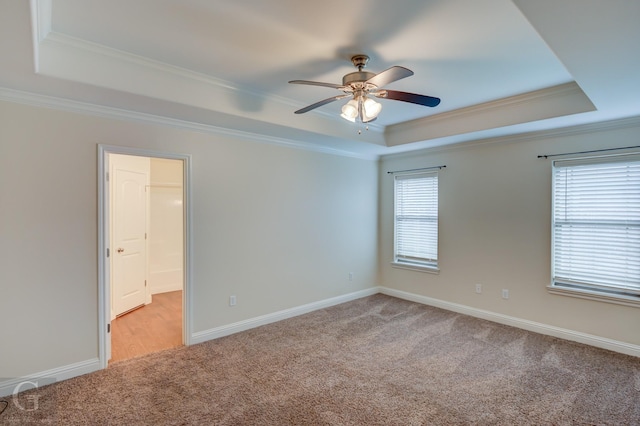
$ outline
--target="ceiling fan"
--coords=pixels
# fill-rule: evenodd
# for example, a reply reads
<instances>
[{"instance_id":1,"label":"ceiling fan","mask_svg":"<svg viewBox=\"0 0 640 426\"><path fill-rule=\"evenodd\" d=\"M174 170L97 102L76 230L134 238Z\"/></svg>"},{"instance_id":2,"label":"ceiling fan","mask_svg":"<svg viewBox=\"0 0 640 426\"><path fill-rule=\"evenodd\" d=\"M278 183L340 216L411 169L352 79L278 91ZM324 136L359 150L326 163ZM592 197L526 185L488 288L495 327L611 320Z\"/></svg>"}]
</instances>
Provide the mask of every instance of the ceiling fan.
<instances>
[{"instance_id":1,"label":"ceiling fan","mask_svg":"<svg viewBox=\"0 0 640 426\"><path fill-rule=\"evenodd\" d=\"M343 91L345 93L322 100L299 110L295 111L296 114L301 114L340 99L351 98L342 108L341 117L353 122L358 121L364 123L370 122L376 119L381 109L380 103L376 102L373 98L379 98L395 100L431 107L437 106L440 102L440 98L392 90L382 89L383 86L414 74L412 70L399 66L394 66L377 74L363 70L370 58L366 55L356 55L351 58L352 63L359 70L345 75L341 84L327 83L303 80L293 80L288 83L329 87Z\"/></svg>"}]
</instances>

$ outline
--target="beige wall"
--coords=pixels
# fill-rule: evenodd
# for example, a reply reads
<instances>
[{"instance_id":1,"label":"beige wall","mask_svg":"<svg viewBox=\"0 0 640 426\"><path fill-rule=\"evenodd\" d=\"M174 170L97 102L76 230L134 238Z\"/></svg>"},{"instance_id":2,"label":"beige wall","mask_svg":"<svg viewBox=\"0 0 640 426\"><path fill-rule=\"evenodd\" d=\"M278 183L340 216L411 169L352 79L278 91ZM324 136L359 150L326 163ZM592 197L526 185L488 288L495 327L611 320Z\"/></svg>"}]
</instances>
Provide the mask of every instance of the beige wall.
<instances>
[{"instance_id":1,"label":"beige wall","mask_svg":"<svg viewBox=\"0 0 640 426\"><path fill-rule=\"evenodd\" d=\"M538 159L536 155L638 145L639 127L631 127L554 137L507 141L430 151L386 158L381 162L380 185L381 189L380 284L398 290L525 320L633 344L640 345L640 309L607 303L549 294L546 287L550 282L551 206L551 159ZM439 264L441 271L438 275L393 268L390 264L393 254L393 177L385 171L408 169L446 164L439 176ZM501 299L501 289L509 289L510 300ZM475 283L483 284L483 294L475 294Z\"/></svg>"},{"instance_id":2,"label":"beige wall","mask_svg":"<svg viewBox=\"0 0 640 426\"><path fill-rule=\"evenodd\" d=\"M151 293L154 294L183 289L183 241L184 237L183 206L183 162L178 160L159 158L150 158L150 197L149 252L149 281Z\"/></svg>"},{"instance_id":3,"label":"beige wall","mask_svg":"<svg viewBox=\"0 0 640 426\"><path fill-rule=\"evenodd\" d=\"M482 144L383 158L379 169L377 162L329 155L154 125L107 119L0 101L0 323L4 324L0 350L0 377L9 378L51 370L98 358L97 211L97 143L192 155L192 229L193 332L201 332L294 307L380 285L478 309L639 345L640 309L555 295L546 292L550 271L550 161L536 159L537 154L637 145L638 126L516 142ZM448 165L440 174L440 275L392 268L392 177L385 171L437 165ZM510 300L499 298L502 287L510 289ZM473 293L476 282L485 286L482 295ZM238 305L229 308L228 297L236 294Z\"/></svg>"},{"instance_id":4,"label":"beige wall","mask_svg":"<svg viewBox=\"0 0 640 426\"><path fill-rule=\"evenodd\" d=\"M192 228L193 332L204 331L254 317L372 287L376 283L377 201L377 162L335 156L166 127L100 118L0 101L0 323L4 324L0 348L0 378L12 378L58 368L98 358L97 183L97 143L192 155ZM228 297L237 294L237 307L228 307ZM354 272L354 281L348 281L348 272Z\"/></svg>"}]
</instances>

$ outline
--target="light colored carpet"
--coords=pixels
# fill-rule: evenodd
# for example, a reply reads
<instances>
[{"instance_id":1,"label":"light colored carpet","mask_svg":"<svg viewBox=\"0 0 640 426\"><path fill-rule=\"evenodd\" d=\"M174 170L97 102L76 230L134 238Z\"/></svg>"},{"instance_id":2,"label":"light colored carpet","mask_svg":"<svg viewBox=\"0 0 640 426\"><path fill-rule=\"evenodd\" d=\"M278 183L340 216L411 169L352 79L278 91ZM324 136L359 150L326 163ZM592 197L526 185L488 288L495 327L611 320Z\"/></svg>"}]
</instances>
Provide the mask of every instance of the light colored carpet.
<instances>
[{"instance_id":1,"label":"light colored carpet","mask_svg":"<svg viewBox=\"0 0 640 426\"><path fill-rule=\"evenodd\" d=\"M552 425L640 425L640 359L537 334L382 295L376 295L198 345L173 349L114 364L108 369L38 389L38 410L22 411L11 401L0 419L1 424L46 423L69 425L92 424L313 425ZM24 402L29 393L18 396Z\"/></svg>"}]
</instances>

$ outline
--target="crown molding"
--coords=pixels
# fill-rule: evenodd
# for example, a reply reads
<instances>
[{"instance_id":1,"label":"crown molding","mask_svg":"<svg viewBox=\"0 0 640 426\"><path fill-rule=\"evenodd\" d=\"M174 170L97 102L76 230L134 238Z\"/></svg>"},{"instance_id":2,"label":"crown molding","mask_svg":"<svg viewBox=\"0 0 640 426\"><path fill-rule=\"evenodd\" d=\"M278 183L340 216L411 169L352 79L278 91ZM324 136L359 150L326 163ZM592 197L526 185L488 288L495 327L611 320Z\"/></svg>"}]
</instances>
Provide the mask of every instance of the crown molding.
<instances>
[{"instance_id":1,"label":"crown molding","mask_svg":"<svg viewBox=\"0 0 640 426\"><path fill-rule=\"evenodd\" d=\"M250 89L222 79L206 74L152 59L147 57L116 49L107 46L81 39L62 33L51 31L51 25L42 25L48 28L46 36L39 41L81 52L112 59L118 63L125 63L132 64L151 71L169 76L176 76L185 80L219 89L225 92L261 100L273 104L280 104L292 110L302 109L306 104L288 98ZM311 111L313 114L337 121L339 116L320 109ZM369 129L380 133L384 132L384 127L374 123L367 123ZM38 0L48 2L52 0Z\"/></svg>"},{"instance_id":2,"label":"crown molding","mask_svg":"<svg viewBox=\"0 0 640 426\"><path fill-rule=\"evenodd\" d=\"M53 31L52 16L52 0L30 0L30 10L32 24L35 72L42 74L40 45L44 43L49 47L65 52L72 51L80 52L99 58L109 58L119 64L125 64L134 65L157 75L161 74L168 78L177 78L196 84L201 84L203 89L208 88L213 88L242 97L248 97L270 103L284 106L294 111L307 105L292 99L242 87L225 80L139 55L116 49L61 33ZM310 114L334 121L339 121L339 116L323 110L313 110ZM368 123L369 129L382 135L385 127L375 123Z\"/></svg>"},{"instance_id":3,"label":"crown molding","mask_svg":"<svg viewBox=\"0 0 640 426\"><path fill-rule=\"evenodd\" d=\"M77 38L53 31L39 44L39 74L83 83L95 86L206 109L291 127L292 122L285 118L295 110L301 108L302 104L287 98L249 89L212 76ZM333 137L347 138L344 126L335 126L329 123L343 123L339 116L318 110L309 115L305 120L299 120L294 129L323 133L320 129L333 129L329 132ZM258 118L254 113L241 110L230 99L248 99L252 102L262 103L267 107ZM369 143L380 144L383 139L383 128L371 125L369 129L372 133Z\"/></svg>"},{"instance_id":4,"label":"crown molding","mask_svg":"<svg viewBox=\"0 0 640 426\"><path fill-rule=\"evenodd\" d=\"M137 65L149 69L178 76L228 90L237 91L245 90L227 81L213 77L209 75L155 60L150 58L89 41L58 32L51 31L39 42L54 45L63 46L84 54L93 54L122 62ZM247 93L256 94L248 90Z\"/></svg>"},{"instance_id":5,"label":"crown molding","mask_svg":"<svg viewBox=\"0 0 640 426\"><path fill-rule=\"evenodd\" d=\"M514 143L599 132L611 130L640 127L640 116L634 116L625 118L544 130L494 137L463 141L449 145L411 150L405 152L379 155L363 154L327 147L302 143L296 140L270 136L239 130L156 115L94 104L0 87L0 101L12 102L31 106L49 108L84 115L96 116L102 118L138 122L148 124L167 126L180 129L225 136L256 142L309 151L365 160L383 160L409 158L419 155L456 150L481 145Z\"/></svg>"},{"instance_id":6,"label":"crown molding","mask_svg":"<svg viewBox=\"0 0 640 426\"><path fill-rule=\"evenodd\" d=\"M569 95L579 94L583 93L579 87L574 81L529 92L462 108L437 114L400 124L406 127L411 126L419 126L433 124L439 121L445 121L455 119L463 119L471 116L508 108L512 108L521 105L527 105L534 101L545 99L555 99Z\"/></svg>"},{"instance_id":7,"label":"crown molding","mask_svg":"<svg viewBox=\"0 0 640 426\"><path fill-rule=\"evenodd\" d=\"M225 113L315 134L329 133L331 138L352 140L338 115L319 109L312 111L302 119L292 122L285 113L306 106L291 99L255 90L205 74L53 31L52 16L52 0L30 0L34 51L34 61L37 73L92 85ZM574 81L556 86L388 126L372 123L368 124L371 135L362 135L361 142L379 145L381 155L386 157L404 153L384 154L384 146L415 152L482 143L492 143L496 140L515 140L522 135L478 139L485 130L496 129L594 110L593 104ZM81 109L61 105L51 107L87 114L89 109L93 115L166 125L203 132L221 134L280 145L357 158L378 159L377 153L364 155L344 150L282 138L161 116L89 104ZM231 98L249 99L265 103L265 112L258 116L252 112L242 111L232 104L225 105L224 100ZM460 139L450 145L427 148L411 148L412 143L432 142Z\"/></svg>"},{"instance_id":8,"label":"crown molding","mask_svg":"<svg viewBox=\"0 0 640 426\"><path fill-rule=\"evenodd\" d=\"M203 123L199 123L146 113L99 105L78 101L0 87L0 101L9 102L64 111L78 114L95 116L101 118L129 121L147 124L167 126L178 129L229 137L258 143L262 143L320 153L366 160L377 160L379 156L351 152L324 146L304 143L295 140L222 127Z\"/></svg>"},{"instance_id":9,"label":"crown molding","mask_svg":"<svg viewBox=\"0 0 640 426\"><path fill-rule=\"evenodd\" d=\"M438 114L386 127L385 134L390 146L394 146L423 141L499 128L587 112L591 112L596 109L591 101L574 81L526 93Z\"/></svg>"},{"instance_id":10,"label":"crown molding","mask_svg":"<svg viewBox=\"0 0 640 426\"><path fill-rule=\"evenodd\" d=\"M508 135L485 138L481 138L469 141L465 140L455 143L442 146L419 149L397 153L385 154L380 156L380 161L396 159L414 158L415 156L432 154L442 152L454 151L467 148L485 145L502 144L508 144L549 139L616 130L631 128L640 128L640 116L632 116L625 118L588 123L550 129L519 133Z\"/></svg>"}]
</instances>

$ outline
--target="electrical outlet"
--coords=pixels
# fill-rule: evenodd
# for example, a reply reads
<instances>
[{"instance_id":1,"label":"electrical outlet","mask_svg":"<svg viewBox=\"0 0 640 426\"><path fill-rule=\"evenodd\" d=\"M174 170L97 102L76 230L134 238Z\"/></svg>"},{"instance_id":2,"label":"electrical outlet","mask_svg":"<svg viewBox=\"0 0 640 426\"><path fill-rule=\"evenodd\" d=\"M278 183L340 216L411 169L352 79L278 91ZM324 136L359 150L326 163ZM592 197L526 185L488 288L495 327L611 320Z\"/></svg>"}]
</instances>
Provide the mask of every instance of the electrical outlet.
<instances>
[{"instance_id":1,"label":"electrical outlet","mask_svg":"<svg viewBox=\"0 0 640 426\"><path fill-rule=\"evenodd\" d=\"M353 281L353 272L349 272L349 273L348 277L349 281Z\"/></svg>"},{"instance_id":2,"label":"electrical outlet","mask_svg":"<svg viewBox=\"0 0 640 426\"><path fill-rule=\"evenodd\" d=\"M482 284L475 284L475 291L477 294L481 294L482 292Z\"/></svg>"},{"instance_id":3,"label":"electrical outlet","mask_svg":"<svg viewBox=\"0 0 640 426\"><path fill-rule=\"evenodd\" d=\"M505 299L509 299L509 290L507 289L502 289L502 298Z\"/></svg>"},{"instance_id":4,"label":"electrical outlet","mask_svg":"<svg viewBox=\"0 0 640 426\"><path fill-rule=\"evenodd\" d=\"M237 302L236 295L231 295L229 298L229 306L235 306Z\"/></svg>"}]
</instances>

